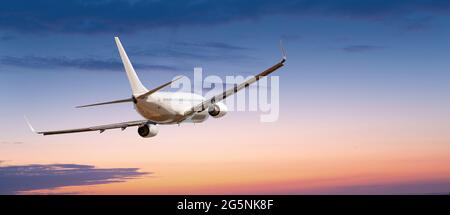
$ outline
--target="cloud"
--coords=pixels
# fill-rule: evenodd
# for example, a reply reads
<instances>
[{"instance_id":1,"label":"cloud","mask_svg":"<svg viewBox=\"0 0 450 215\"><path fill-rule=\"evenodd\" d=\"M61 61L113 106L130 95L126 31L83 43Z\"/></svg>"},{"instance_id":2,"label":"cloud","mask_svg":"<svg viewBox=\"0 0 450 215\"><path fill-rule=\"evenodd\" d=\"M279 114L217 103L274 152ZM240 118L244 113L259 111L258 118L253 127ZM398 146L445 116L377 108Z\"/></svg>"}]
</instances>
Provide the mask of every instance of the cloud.
<instances>
[{"instance_id":1,"label":"cloud","mask_svg":"<svg viewBox=\"0 0 450 215\"><path fill-rule=\"evenodd\" d=\"M254 60L257 58L244 54L247 50L248 51L254 50L252 48L221 42L193 42L180 41L172 43L169 47L158 48L152 47L130 47L129 54L149 57L183 59L198 59L210 61L229 61L250 60Z\"/></svg>"},{"instance_id":2,"label":"cloud","mask_svg":"<svg viewBox=\"0 0 450 215\"><path fill-rule=\"evenodd\" d=\"M254 59L256 58L241 53L243 51L252 49L249 48L221 42L175 42L169 47L158 48L152 47L130 47L128 53L132 55L149 57L154 58L193 59L198 59L212 61L233 61ZM14 56L6 56L0 57L0 65L36 69L48 69L69 68L86 70L109 71L123 71L123 65L121 61L113 58L107 58L105 59L92 57L78 58L71 58L63 56L50 57L46 56L27 55L18 57ZM159 64L146 64L133 62L134 69L157 70L168 72L178 72L183 69L179 67Z\"/></svg>"},{"instance_id":3,"label":"cloud","mask_svg":"<svg viewBox=\"0 0 450 215\"><path fill-rule=\"evenodd\" d=\"M145 56L148 57L169 58L180 59L178 58L187 59L198 59L210 61L229 61L256 59L256 58L251 56L245 55L241 53L231 52L226 52L222 51L224 48L213 50L207 50L199 51L199 48L190 45L188 46L184 45L184 47L179 44L175 44L176 47L167 47L163 49L158 49L141 47L134 49L130 49L129 53L133 55ZM230 47L227 48L230 49Z\"/></svg>"},{"instance_id":4,"label":"cloud","mask_svg":"<svg viewBox=\"0 0 450 215\"><path fill-rule=\"evenodd\" d=\"M22 57L17 57L5 56L0 59L0 63L4 65L20 67L26 68L41 69L64 68L71 68L87 70L95 70L118 71L123 71L123 65L120 61L113 59L106 59L84 58L51 57L26 56ZM177 71L178 68L169 66L161 65L156 65L133 63L134 68L139 69L161 70L170 71Z\"/></svg>"},{"instance_id":5,"label":"cloud","mask_svg":"<svg viewBox=\"0 0 450 215\"><path fill-rule=\"evenodd\" d=\"M13 40L17 37L9 35L8 35L2 35L4 36L0 36L0 41L8 41Z\"/></svg>"},{"instance_id":6,"label":"cloud","mask_svg":"<svg viewBox=\"0 0 450 215\"><path fill-rule=\"evenodd\" d=\"M411 18L406 20L405 29L408 31L422 31L430 28L432 25L433 18L430 16L425 16L427 17Z\"/></svg>"},{"instance_id":7,"label":"cloud","mask_svg":"<svg viewBox=\"0 0 450 215\"><path fill-rule=\"evenodd\" d=\"M181 46L190 47L209 48L223 50L245 50L249 49L249 48L230 44L221 42L213 42L197 43L181 42L177 42L174 44Z\"/></svg>"},{"instance_id":8,"label":"cloud","mask_svg":"<svg viewBox=\"0 0 450 215\"><path fill-rule=\"evenodd\" d=\"M378 50L384 48L379 46L365 45L348 45L350 46L343 47L342 50L346 52L355 53L366 52Z\"/></svg>"},{"instance_id":9,"label":"cloud","mask_svg":"<svg viewBox=\"0 0 450 215\"><path fill-rule=\"evenodd\" d=\"M32 164L30 165L6 166L0 166L0 194L16 194L25 191L30 191L42 189L52 189L67 186L72 186L95 185L113 183L123 182L127 180L138 178L152 173L140 172L138 168L96 168L96 166L75 164L49 164L45 165L39 164Z\"/></svg>"},{"instance_id":10,"label":"cloud","mask_svg":"<svg viewBox=\"0 0 450 215\"><path fill-rule=\"evenodd\" d=\"M25 142L19 141L0 141L0 144L22 144Z\"/></svg>"},{"instance_id":11,"label":"cloud","mask_svg":"<svg viewBox=\"0 0 450 215\"><path fill-rule=\"evenodd\" d=\"M259 18L270 15L324 16L371 20L394 19L417 12L448 15L450 11L450 2L442 0L431 1L425 0L401 0L391 1L369 0L362 1L358 0L325 0L321 1L299 0L249 0L245 1L237 0L210 1L204 0L173 0L169 1L117 0L103 0L89 1L69 0L61 1L45 0L39 1L10 0L2 2L0 9L0 29L29 33L36 32L62 32L95 33L101 32L116 33L126 33L164 27L174 27L198 25L214 25L232 22Z\"/></svg>"}]
</instances>

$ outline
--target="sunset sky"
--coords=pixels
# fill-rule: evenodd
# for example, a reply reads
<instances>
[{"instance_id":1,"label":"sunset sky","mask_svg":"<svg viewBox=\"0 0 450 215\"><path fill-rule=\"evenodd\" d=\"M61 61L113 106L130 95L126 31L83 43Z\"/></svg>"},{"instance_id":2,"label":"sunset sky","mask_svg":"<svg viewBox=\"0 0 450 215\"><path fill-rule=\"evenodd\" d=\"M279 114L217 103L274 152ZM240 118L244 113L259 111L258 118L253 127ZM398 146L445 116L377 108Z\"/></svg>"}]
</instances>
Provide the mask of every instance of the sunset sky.
<instances>
[{"instance_id":1,"label":"sunset sky","mask_svg":"<svg viewBox=\"0 0 450 215\"><path fill-rule=\"evenodd\" d=\"M317 194L450 194L450 1L380 1L334 0L314 1L252 1L180 1L98 0L35 1L7 0L0 7L0 186L0 194ZM179 75L193 77L193 67L202 67L206 75L253 75L276 63L280 58L278 42L282 38L289 57L286 65L275 73L280 79L280 114L277 122L261 123L259 111L231 112L221 119L211 119L201 124L190 124L159 126L159 134L152 138L141 138L134 127L128 129L43 137L33 134L28 128L23 116L27 116L36 129L45 130L73 128L142 119L129 103L75 110L77 105L127 98L132 94L114 42L114 36L119 36L144 85L151 89Z\"/></svg>"}]
</instances>

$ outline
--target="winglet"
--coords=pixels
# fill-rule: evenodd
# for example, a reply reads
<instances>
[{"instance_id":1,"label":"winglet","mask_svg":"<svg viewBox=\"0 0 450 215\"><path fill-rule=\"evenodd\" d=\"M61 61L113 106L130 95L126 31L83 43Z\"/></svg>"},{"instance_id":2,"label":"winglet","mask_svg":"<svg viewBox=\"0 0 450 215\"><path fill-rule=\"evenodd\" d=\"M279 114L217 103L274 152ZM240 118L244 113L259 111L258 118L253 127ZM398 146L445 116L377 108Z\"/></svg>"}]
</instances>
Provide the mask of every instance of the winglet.
<instances>
[{"instance_id":1,"label":"winglet","mask_svg":"<svg viewBox=\"0 0 450 215\"><path fill-rule=\"evenodd\" d=\"M39 134L39 132L38 132L34 129L26 116L24 116L24 118L31 131L34 133Z\"/></svg>"},{"instance_id":2,"label":"winglet","mask_svg":"<svg viewBox=\"0 0 450 215\"><path fill-rule=\"evenodd\" d=\"M282 54L282 60L283 62L286 61L287 57L286 52L284 48L282 40L280 40L280 47Z\"/></svg>"}]
</instances>

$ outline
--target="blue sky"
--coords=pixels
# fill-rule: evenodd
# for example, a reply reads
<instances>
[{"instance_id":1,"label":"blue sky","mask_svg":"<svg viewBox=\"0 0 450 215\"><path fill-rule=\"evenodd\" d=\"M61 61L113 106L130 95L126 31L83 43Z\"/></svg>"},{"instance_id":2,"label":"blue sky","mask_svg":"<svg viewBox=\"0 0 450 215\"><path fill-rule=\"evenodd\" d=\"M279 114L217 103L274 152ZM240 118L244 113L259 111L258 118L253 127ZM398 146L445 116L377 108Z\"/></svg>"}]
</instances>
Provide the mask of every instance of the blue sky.
<instances>
[{"instance_id":1,"label":"blue sky","mask_svg":"<svg viewBox=\"0 0 450 215\"><path fill-rule=\"evenodd\" d=\"M287 47L290 65L281 76L283 96L303 88L305 99L324 98L323 92L340 90L349 96L366 97L371 93L386 99L398 92L396 96L406 100L425 94L427 98L448 95L447 85L449 76L446 70L448 52L448 4L444 1L398 1L394 2L376 1L322 1L318 2L302 1L256 1L224 1L220 3L205 1L102 1L87 3L81 1L28 3L23 5L19 0L4 3L1 26L1 69L5 97L21 97L38 87L40 95L51 93L72 98L68 107L89 101L127 97L129 92L112 38L119 34L145 84L150 88L166 81L179 74L191 76L194 65L203 67L206 74L231 75L237 74L250 75L270 65L279 58L278 39L284 39ZM84 92L103 92L99 95L86 96ZM71 86L72 90L64 90L62 86ZM50 99L44 103L61 101ZM61 77L71 77L63 82ZM106 79L108 84L98 84ZM288 104L293 100L282 99ZM54 86L44 87L51 82ZM13 88L16 95L9 93ZM307 89L319 91L310 93Z\"/></svg>"},{"instance_id":2,"label":"blue sky","mask_svg":"<svg viewBox=\"0 0 450 215\"><path fill-rule=\"evenodd\" d=\"M353 128L380 128L384 125L394 133L409 133L417 135L432 135L428 140L447 140L450 121L450 60L450 1L378 1L374 0L272 1L208 1L204 0L186 1L121 1L109 0L87 1L74 0L60 1L17 1L3 1L0 10L0 81L1 113L0 158L12 164L28 165L30 161L12 152L40 149L34 145L27 148L22 145L62 141L65 139L38 139L29 132L22 116L27 115L36 127L44 129L66 128L139 119L139 115L126 105L80 110L72 108L77 105L130 97L131 93L113 40L113 36L119 36L144 84L149 88L160 85L178 75L192 76L194 66L202 66L206 75L249 75L254 74L277 62L280 57L278 41L283 39L288 55L288 64L275 75L280 75L280 121L271 126L275 129L288 125L294 130L309 129L301 122L315 124L317 130L324 129L328 132L338 132L342 123ZM244 120L246 124L259 123L258 112L233 113L225 124L233 124L233 120ZM32 163L77 163L98 166L89 160L64 160L65 150L61 149L61 159L48 160L38 156ZM155 141L170 141L171 128L159 130L164 134ZM64 136L72 140L89 141L91 136ZM132 143L142 142L135 133L127 130ZM199 134L217 131L213 126L207 126ZM100 138L93 140L104 144L110 140ZM55 145L45 145L44 154ZM383 133L384 140L393 137ZM426 148L430 142L424 141L422 147ZM449 150L448 144L443 146L443 151ZM372 129L375 138L379 131ZM144 170L153 172L152 167Z\"/></svg>"}]
</instances>

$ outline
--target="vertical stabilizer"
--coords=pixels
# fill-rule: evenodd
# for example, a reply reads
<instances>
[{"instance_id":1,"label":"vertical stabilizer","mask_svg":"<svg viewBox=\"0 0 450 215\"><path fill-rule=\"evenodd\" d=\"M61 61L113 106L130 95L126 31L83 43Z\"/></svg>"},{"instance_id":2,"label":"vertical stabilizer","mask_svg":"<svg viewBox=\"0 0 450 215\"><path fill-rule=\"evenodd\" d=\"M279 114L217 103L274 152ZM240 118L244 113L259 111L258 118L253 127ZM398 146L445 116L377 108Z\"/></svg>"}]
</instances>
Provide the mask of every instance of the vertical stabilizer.
<instances>
[{"instance_id":1,"label":"vertical stabilizer","mask_svg":"<svg viewBox=\"0 0 450 215\"><path fill-rule=\"evenodd\" d=\"M118 37L115 37L115 41L119 51L120 56L124 66L128 79L130 83L133 95L133 96L137 97L147 92L148 90L143 86L138 77L126 53Z\"/></svg>"}]
</instances>

